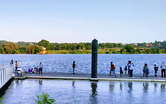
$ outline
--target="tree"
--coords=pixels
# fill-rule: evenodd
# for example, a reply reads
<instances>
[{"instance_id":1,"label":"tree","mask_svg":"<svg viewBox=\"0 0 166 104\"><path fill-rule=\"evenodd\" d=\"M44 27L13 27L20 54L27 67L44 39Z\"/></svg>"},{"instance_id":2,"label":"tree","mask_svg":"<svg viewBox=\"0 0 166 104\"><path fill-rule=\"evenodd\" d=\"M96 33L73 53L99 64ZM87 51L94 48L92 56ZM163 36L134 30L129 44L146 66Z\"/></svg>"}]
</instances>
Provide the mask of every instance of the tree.
<instances>
[{"instance_id":1,"label":"tree","mask_svg":"<svg viewBox=\"0 0 166 104\"><path fill-rule=\"evenodd\" d=\"M35 45L31 44L27 46L27 48L26 52L29 54L36 54L41 52L42 51L42 47L37 45Z\"/></svg>"},{"instance_id":2,"label":"tree","mask_svg":"<svg viewBox=\"0 0 166 104\"><path fill-rule=\"evenodd\" d=\"M42 46L46 48L46 49L50 49L50 45L49 41L45 40L41 40L38 44L40 46Z\"/></svg>"},{"instance_id":3,"label":"tree","mask_svg":"<svg viewBox=\"0 0 166 104\"><path fill-rule=\"evenodd\" d=\"M132 45L127 45L124 47L128 53L134 53L135 51L134 46Z\"/></svg>"}]
</instances>

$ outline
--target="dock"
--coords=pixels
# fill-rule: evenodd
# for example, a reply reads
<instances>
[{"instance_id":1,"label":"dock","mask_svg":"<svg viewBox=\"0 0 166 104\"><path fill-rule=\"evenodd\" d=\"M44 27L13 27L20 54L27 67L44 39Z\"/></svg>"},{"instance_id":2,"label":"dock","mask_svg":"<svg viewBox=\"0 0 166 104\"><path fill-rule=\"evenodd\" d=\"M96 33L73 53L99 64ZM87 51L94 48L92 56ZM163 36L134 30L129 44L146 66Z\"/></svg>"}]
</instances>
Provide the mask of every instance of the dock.
<instances>
[{"instance_id":1,"label":"dock","mask_svg":"<svg viewBox=\"0 0 166 104\"><path fill-rule=\"evenodd\" d=\"M30 74L26 73L22 76L17 76L17 74L14 78L19 80L30 79L44 79L65 80L82 80L97 81L127 81L142 82L159 82L166 83L166 78L161 78L160 76L156 77L154 76L144 77L137 75L138 76L128 77L128 75L122 75L122 76L121 78L118 74L116 79L115 77L111 75L111 76L108 74L99 74L98 73L97 78L91 78L91 74L75 73L77 74L67 73L43 73L42 75L40 74L32 73Z\"/></svg>"}]
</instances>

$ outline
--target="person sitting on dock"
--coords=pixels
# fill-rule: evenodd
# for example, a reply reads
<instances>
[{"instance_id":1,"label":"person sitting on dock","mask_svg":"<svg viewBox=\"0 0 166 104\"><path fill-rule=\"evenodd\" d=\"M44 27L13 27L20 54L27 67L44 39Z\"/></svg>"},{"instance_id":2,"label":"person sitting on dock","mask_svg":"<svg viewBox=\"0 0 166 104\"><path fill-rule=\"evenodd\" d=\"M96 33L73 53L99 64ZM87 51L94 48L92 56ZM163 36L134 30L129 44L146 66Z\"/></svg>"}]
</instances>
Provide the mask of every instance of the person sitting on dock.
<instances>
[{"instance_id":1,"label":"person sitting on dock","mask_svg":"<svg viewBox=\"0 0 166 104\"><path fill-rule=\"evenodd\" d=\"M145 62L143 69L143 77L146 77L144 76L148 77L149 71L147 64Z\"/></svg>"},{"instance_id":2,"label":"person sitting on dock","mask_svg":"<svg viewBox=\"0 0 166 104\"><path fill-rule=\"evenodd\" d=\"M110 71L110 77L112 72L113 73L116 79L116 76L117 78L115 71L115 64L114 66L113 62L111 62Z\"/></svg>"},{"instance_id":3,"label":"person sitting on dock","mask_svg":"<svg viewBox=\"0 0 166 104\"><path fill-rule=\"evenodd\" d=\"M155 63L154 66L155 75L157 78L157 74L158 68Z\"/></svg>"},{"instance_id":4,"label":"person sitting on dock","mask_svg":"<svg viewBox=\"0 0 166 104\"><path fill-rule=\"evenodd\" d=\"M23 72L21 68L19 66L17 69L17 75L19 76L23 76Z\"/></svg>"},{"instance_id":5,"label":"person sitting on dock","mask_svg":"<svg viewBox=\"0 0 166 104\"><path fill-rule=\"evenodd\" d=\"M40 61L39 70L39 74L42 74L43 68L43 66L41 62Z\"/></svg>"},{"instance_id":6,"label":"person sitting on dock","mask_svg":"<svg viewBox=\"0 0 166 104\"><path fill-rule=\"evenodd\" d=\"M162 62L161 69L161 77L165 76L163 77L165 77L166 66L164 62Z\"/></svg>"}]
</instances>

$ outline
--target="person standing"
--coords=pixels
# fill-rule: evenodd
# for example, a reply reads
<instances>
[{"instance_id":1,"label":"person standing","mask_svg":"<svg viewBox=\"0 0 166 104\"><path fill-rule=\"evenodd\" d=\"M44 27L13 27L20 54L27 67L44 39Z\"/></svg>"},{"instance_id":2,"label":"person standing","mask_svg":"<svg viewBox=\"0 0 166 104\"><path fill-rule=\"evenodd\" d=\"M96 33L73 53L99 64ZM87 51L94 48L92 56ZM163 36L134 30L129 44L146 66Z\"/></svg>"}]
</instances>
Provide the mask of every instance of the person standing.
<instances>
[{"instance_id":1,"label":"person standing","mask_svg":"<svg viewBox=\"0 0 166 104\"><path fill-rule=\"evenodd\" d=\"M120 77L122 77L123 71L121 66L120 69Z\"/></svg>"},{"instance_id":2,"label":"person standing","mask_svg":"<svg viewBox=\"0 0 166 104\"><path fill-rule=\"evenodd\" d=\"M149 71L147 64L145 62L143 69L143 77L146 77L144 76L148 77L148 69Z\"/></svg>"},{"instance_id":3,"label":"person standing","mask_svg":"<svg viewBox=\"0 0 166 104\"><path fill-rule=\"evenodd\" d=\"M127 66L124 67L125 75L127 72Z\"/></svg>"},{"instance_id":4,"label":"person standing","mask_svg":"<svg viewBox=\"0 0 166 104\"><path fill-rule=\"evenodd\" d=\"M165 77L166 66L164 62L162 62L161 69L161 77L165 76L163 77Z\"/></svg>"},{"instance_id":5,"label":"person standing","mask_svg":"<svg viewBox=\"0 0 166 104\"><path fill-rule=\"evenodd\" d=\"M128 66L129 77L133 77L133 73L134 65L135 64L131 63L131 61L128 61L127 67Z\"/></svg>"},{"instance_id":6,"label":"person standing","mask_svg":"<svg viewBox=\"0 0 166 104\"><path fill-rule=\"evenodd\" d=\"M75 71L74 73L75 69L75 67L76 65L74 60L72 66L73 70L73 74L75 74Z\"/></svg>"},{"instance_id":7,"label":"person standing","mask_svg":"<svg viewBox=\"0 0 166 104\"><path fill-rule=\"evenodd\" d=\"M157 74L158 68L155 63L154 66L155 75L157 78Z\"/></svg>"},{"instance_id":8,"label":"person standing","mask_svg":"<svg viewBox=\"0 0 166 104\"><path fill-rule=\"evenodd\" d=\"M40 61L39 70L39 74L42 74L43 68L43 66L41 62Z\"/></svg>"},{"instance_id":9,"label":"person standing","mask_svg":"<svg viewBox=\"0 0 166 104\"><path fill-rule=\"evenodd\" d=\"M17 72L18 66L18 62L16 60L15 67L15 72Z\"/></svg>"},{"instance_id":10,"label":"person standing","mask_svg":"<svg viewBox=\"0 0 166 104\"><path fill-rule=\"evenodd\" d=\"M110 71L110 77L112 72L113 73L116 79L115 67L115 64L114 66L113 62L111 62Z\"/></svg>"}]
</instances>

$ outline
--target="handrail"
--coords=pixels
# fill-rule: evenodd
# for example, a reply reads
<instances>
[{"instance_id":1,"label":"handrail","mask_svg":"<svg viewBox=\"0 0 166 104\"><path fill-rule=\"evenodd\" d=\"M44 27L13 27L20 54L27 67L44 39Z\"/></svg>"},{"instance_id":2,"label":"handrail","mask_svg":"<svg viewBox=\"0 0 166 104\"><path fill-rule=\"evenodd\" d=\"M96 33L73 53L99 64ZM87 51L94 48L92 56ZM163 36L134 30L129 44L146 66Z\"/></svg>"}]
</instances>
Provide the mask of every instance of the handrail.
<instances>
[{"instance_id":1,"label":"handrail","mask_svg":"<svg viewBox=\"0 0 166 104\"><path fill-rule=\"evenodd\" d=\"M7 65L5 66L1 66L0 69L0 89L12 78L13 74L13 65Z\"/></svg>"}]
</instances>

